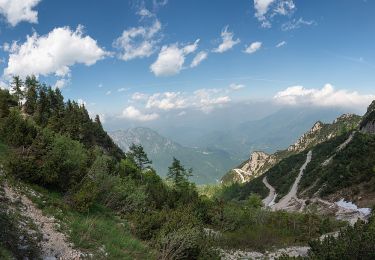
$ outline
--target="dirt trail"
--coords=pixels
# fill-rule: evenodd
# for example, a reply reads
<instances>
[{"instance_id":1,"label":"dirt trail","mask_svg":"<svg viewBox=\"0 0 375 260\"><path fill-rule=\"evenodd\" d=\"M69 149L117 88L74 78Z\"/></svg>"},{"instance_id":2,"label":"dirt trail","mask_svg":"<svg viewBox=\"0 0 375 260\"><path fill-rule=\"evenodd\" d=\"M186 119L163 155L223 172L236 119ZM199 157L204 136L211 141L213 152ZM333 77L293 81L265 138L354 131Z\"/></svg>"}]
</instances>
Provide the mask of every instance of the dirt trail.
<instances>
[{"instance_id":1,"label":"dirt trail","mask_svg":"<svg viewBox=\"0 0 375 260\"><path fill-rule=\"evenodd\" d=\"M274 187L273 187L268 183L267 178L268 177L264 177L263 180L263 182L265 185L269 190L269 195L264 199L262 201L265 206L266 207L270 207L274 205L275 204L275 200L277 195L275 191Z\"/></svg>"},{"instance_id":2,"label":"dirt trail","mask_svg":"<svg viewBox=\"0 0 375 260\"><path fill-rule=\"evenodd\" d=\"M42 251L42 258L50 260L57 259L75 259L80 259L80 256L83 255L79 250L73 249L72 245L68 242L66 235L56 230L56 226L58 225L53 217L48 217L44 215L41 210L37 208L34 204L28 197L17 192L4 181L4 187L5 195L10 201L14 203L18 201L21 203L22 210L21 213L24 217L30 218L35 224L43 236L40 246Z\"/></svg>"},{"instance_id":3,"label":"dirt trail","mask_svg":"<svg viewBox=\"0 0 375 260\"><path fill-rule=\"evenodd\" d=\"M272 207L277 210L286 209L290 204L293 199L299 201L297 197L297 193L298 185L307 166L310 162L312 157L312 151L309 151L305 162L300 169L300 171L295 181L294 182L292 187L288 194L287 194L277 203Z\"/></svg>"},{"instance_id":4,"label":"dirt trail","mask_svg":"<svg viewBox=\"0 0 375 260\"><path fill-rule=\"evenodd\" d=\"M333 159L336 155L337 152L339 152L345 148L352 140L356 132L354 131L355 132L351 133L349 137L340 145L338 147L336 150L336 152L330 157L322 163L322 166L327 166Z\"/></svg>"}]
</instances>

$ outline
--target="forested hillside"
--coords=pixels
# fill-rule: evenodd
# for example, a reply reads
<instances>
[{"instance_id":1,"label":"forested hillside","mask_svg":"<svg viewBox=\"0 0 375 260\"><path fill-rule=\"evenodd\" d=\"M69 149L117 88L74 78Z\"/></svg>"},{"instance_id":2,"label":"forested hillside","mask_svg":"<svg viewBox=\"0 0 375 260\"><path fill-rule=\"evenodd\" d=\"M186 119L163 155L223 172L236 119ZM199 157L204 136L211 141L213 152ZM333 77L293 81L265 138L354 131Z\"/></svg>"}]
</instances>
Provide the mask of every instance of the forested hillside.
<instances>
[{"instance_id":1,"label":"forested hillside","mask_svg":"<svg viewBox=\"0 0 375 260\"><path fill-rule=\"evenodd\" d=\"M299 213L272 212L262 208L262 204L258 196L245 196L243 201L228 201L219 195L211 196L200 195L189 178L194 172L184 167L178 159L173 158L165 181L157 175L149 159L141 146L135 145L125 154L114 144L103 129L98 116L93 121L84 106L72 101L64 101L60 91L41 84L33 77L28 77L24 82L19 78L15 78L11 87L11 93L7 90L0 90L0 135L2 143L1 158L5 174L1 179L1 199L5 202L0 212L1 220L0 257L50 257L44 249L46 236L43 227L30 223L37 235L34 241L20 234L27 233L23 227L24 217L17 209L13 195L19 194L22 204L28 204L27 208L39 208L44 213L59 222L60 232L64 232L77 251L81 252L81 257L89 255L95 258L124 259L153 259L216 259L229 250L242 249L263 251L285 246L307 244L310 240L337 229L344 223L312 213L303 214ZM26 243L32 251L13 246ZM18 216L13 218L9 212Z\"/></svg>"}]
</instances>

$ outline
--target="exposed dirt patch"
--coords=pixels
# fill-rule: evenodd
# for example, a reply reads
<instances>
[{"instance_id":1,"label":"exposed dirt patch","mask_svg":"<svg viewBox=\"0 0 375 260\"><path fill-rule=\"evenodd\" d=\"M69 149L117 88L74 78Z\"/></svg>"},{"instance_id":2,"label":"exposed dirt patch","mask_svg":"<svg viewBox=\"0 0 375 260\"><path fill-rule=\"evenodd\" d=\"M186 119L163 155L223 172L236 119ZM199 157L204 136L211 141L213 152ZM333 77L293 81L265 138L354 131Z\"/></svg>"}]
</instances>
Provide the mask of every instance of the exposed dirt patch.
<instances>
[{"instance_id":1,"label":"exposed dirt patch","mask_svg":"<svg viewBox=\"0 0 375 260\"><path fill-rule=\"evenodd\" d=\"M12 203L17 203L21 209L21 215L27 218L32 220L38 230L42 235L40 246L42 253L42 259L80 259L81 255L84 255L78 250L73 248L73 245L68 242L66 235L61 232L57 230L58 224L56 220L52 217L48 217L44 215L40 209L38 209L30 199L24 195L19 193L5 182L3 183L5 195Z\"/></svg>"}]
</instances>

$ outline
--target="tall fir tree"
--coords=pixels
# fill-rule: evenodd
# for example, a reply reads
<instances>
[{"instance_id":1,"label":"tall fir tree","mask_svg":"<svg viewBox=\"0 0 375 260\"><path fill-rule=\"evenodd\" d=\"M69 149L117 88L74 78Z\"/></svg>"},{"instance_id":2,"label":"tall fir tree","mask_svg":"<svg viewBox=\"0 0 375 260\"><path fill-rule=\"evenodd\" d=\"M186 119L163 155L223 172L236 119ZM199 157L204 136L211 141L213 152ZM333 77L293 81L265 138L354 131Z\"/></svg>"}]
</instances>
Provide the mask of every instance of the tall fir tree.
<instances>
[{"instance_id":1,"label":"tall fir tree","mask_svg":"<svg viewBox=\"0 0 375 260\"><path fill-rule=\"evenodd\" d=\"M11 85L11 89L13 93L13 94L16 98L17 101L20 107L22 105L23 93L22 89L23 89L24 84L22 80L19 76L14 76Z\"/></svg>"},{"instance_id":2,"label":"tall fir tree","mask_svg":"<svg viewBox=\"0 0 375 260\"><path fill-rule=\"evenodd\" d=\"M176 186L182 186L187 183L188 183L188 177L192 176L192 169L191 169L186 170L179 160L174 157L173 156L173 161L171 166L168 169L167 179L172 180Z\"/></svg>"},{"instance_id":3,"label":"tall fir tree","mask_svg":"<svg viewBox=\"0 0 375 260\"><path fill-rule=\"evenodd\" d=\"M37 92L38 90L38 84L39 84L34 75L30 77L28 76L25 81L25 87L26 89L24 109L27 114L32 115L35 113L36 109L37 102L38 96Z\"/></svg>"}]
</instances>

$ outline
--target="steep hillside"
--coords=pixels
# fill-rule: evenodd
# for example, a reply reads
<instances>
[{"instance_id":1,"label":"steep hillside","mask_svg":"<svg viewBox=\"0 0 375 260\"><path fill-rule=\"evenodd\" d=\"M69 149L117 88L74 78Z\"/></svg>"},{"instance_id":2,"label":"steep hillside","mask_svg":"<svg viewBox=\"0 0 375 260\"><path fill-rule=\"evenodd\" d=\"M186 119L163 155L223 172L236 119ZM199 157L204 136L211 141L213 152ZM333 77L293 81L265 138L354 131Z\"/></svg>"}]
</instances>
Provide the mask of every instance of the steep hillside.
<instances>
[{"instance_id":1,"label":"steep hillside","mask_svg":"<svg viewBox=\"0 0 375 260\"><path fill-rule=\"evenodd\" d=\"M154 130L147 128L139 127L126 130L111 132L109 133L115 143L121 147L126 153L133 143L142 145L152 162L153 168L163 177L165 177L171 164L173 157L178 158L185 166L194 170L194 174L191 179L196 183L201 184L212 183L216 183L223 173L229 170L230 168L239 163L239 161L233 158L227 153L223 151L215 149L202 149L185 147L169 139L162 136Z\"/></svg>"},{"instance_id":2,"label":"steep hillside","mask_svg":"<svg viewBox=\"0 0 375 260\"><path fill-rule=\"evenodd\" d=\"M331 139L337 136L339 136L357 127L362 117L352 114L344 114L329 124L325 124L320 121L316 122L310 130L304 134L293 144L289 146L286 150L282 150L270 155L268 155L263 152L254 152L250 155L250 159L246 161L236 168L227 173L222 179L222 183L239 182L245 182L250 180L263 174L278 162L287 157L304 151L318 144Z\"/></svg>"},{"instance_id":3,"label":"steep hillside","mask_svg":"<svg viewBox=\"0 0 375 260\"><path fill-rule=\"evenodd\" d=\"M305 134L294 144L284 151L283 157L277 161L262 174L262 168L253 167L253 173L256 177L251 176L250 181L242 184L233 184L224 188L223 196L227 199L237 199L242 200L248 198L251 194L256 193L262 196L264 204L274 210L302 211L318 209L321 213L334 215L338 218L348 220L353 223L359 218L363 219L369 216L370 210L375 204L375 136L371 129L373 123L372 118L374 107L372 103L363 118L352 115L344 115L340 117L331 124L316 123L310 131ZM242 169L247 165L243 164Z\"/></svg>"}]
</instances>

